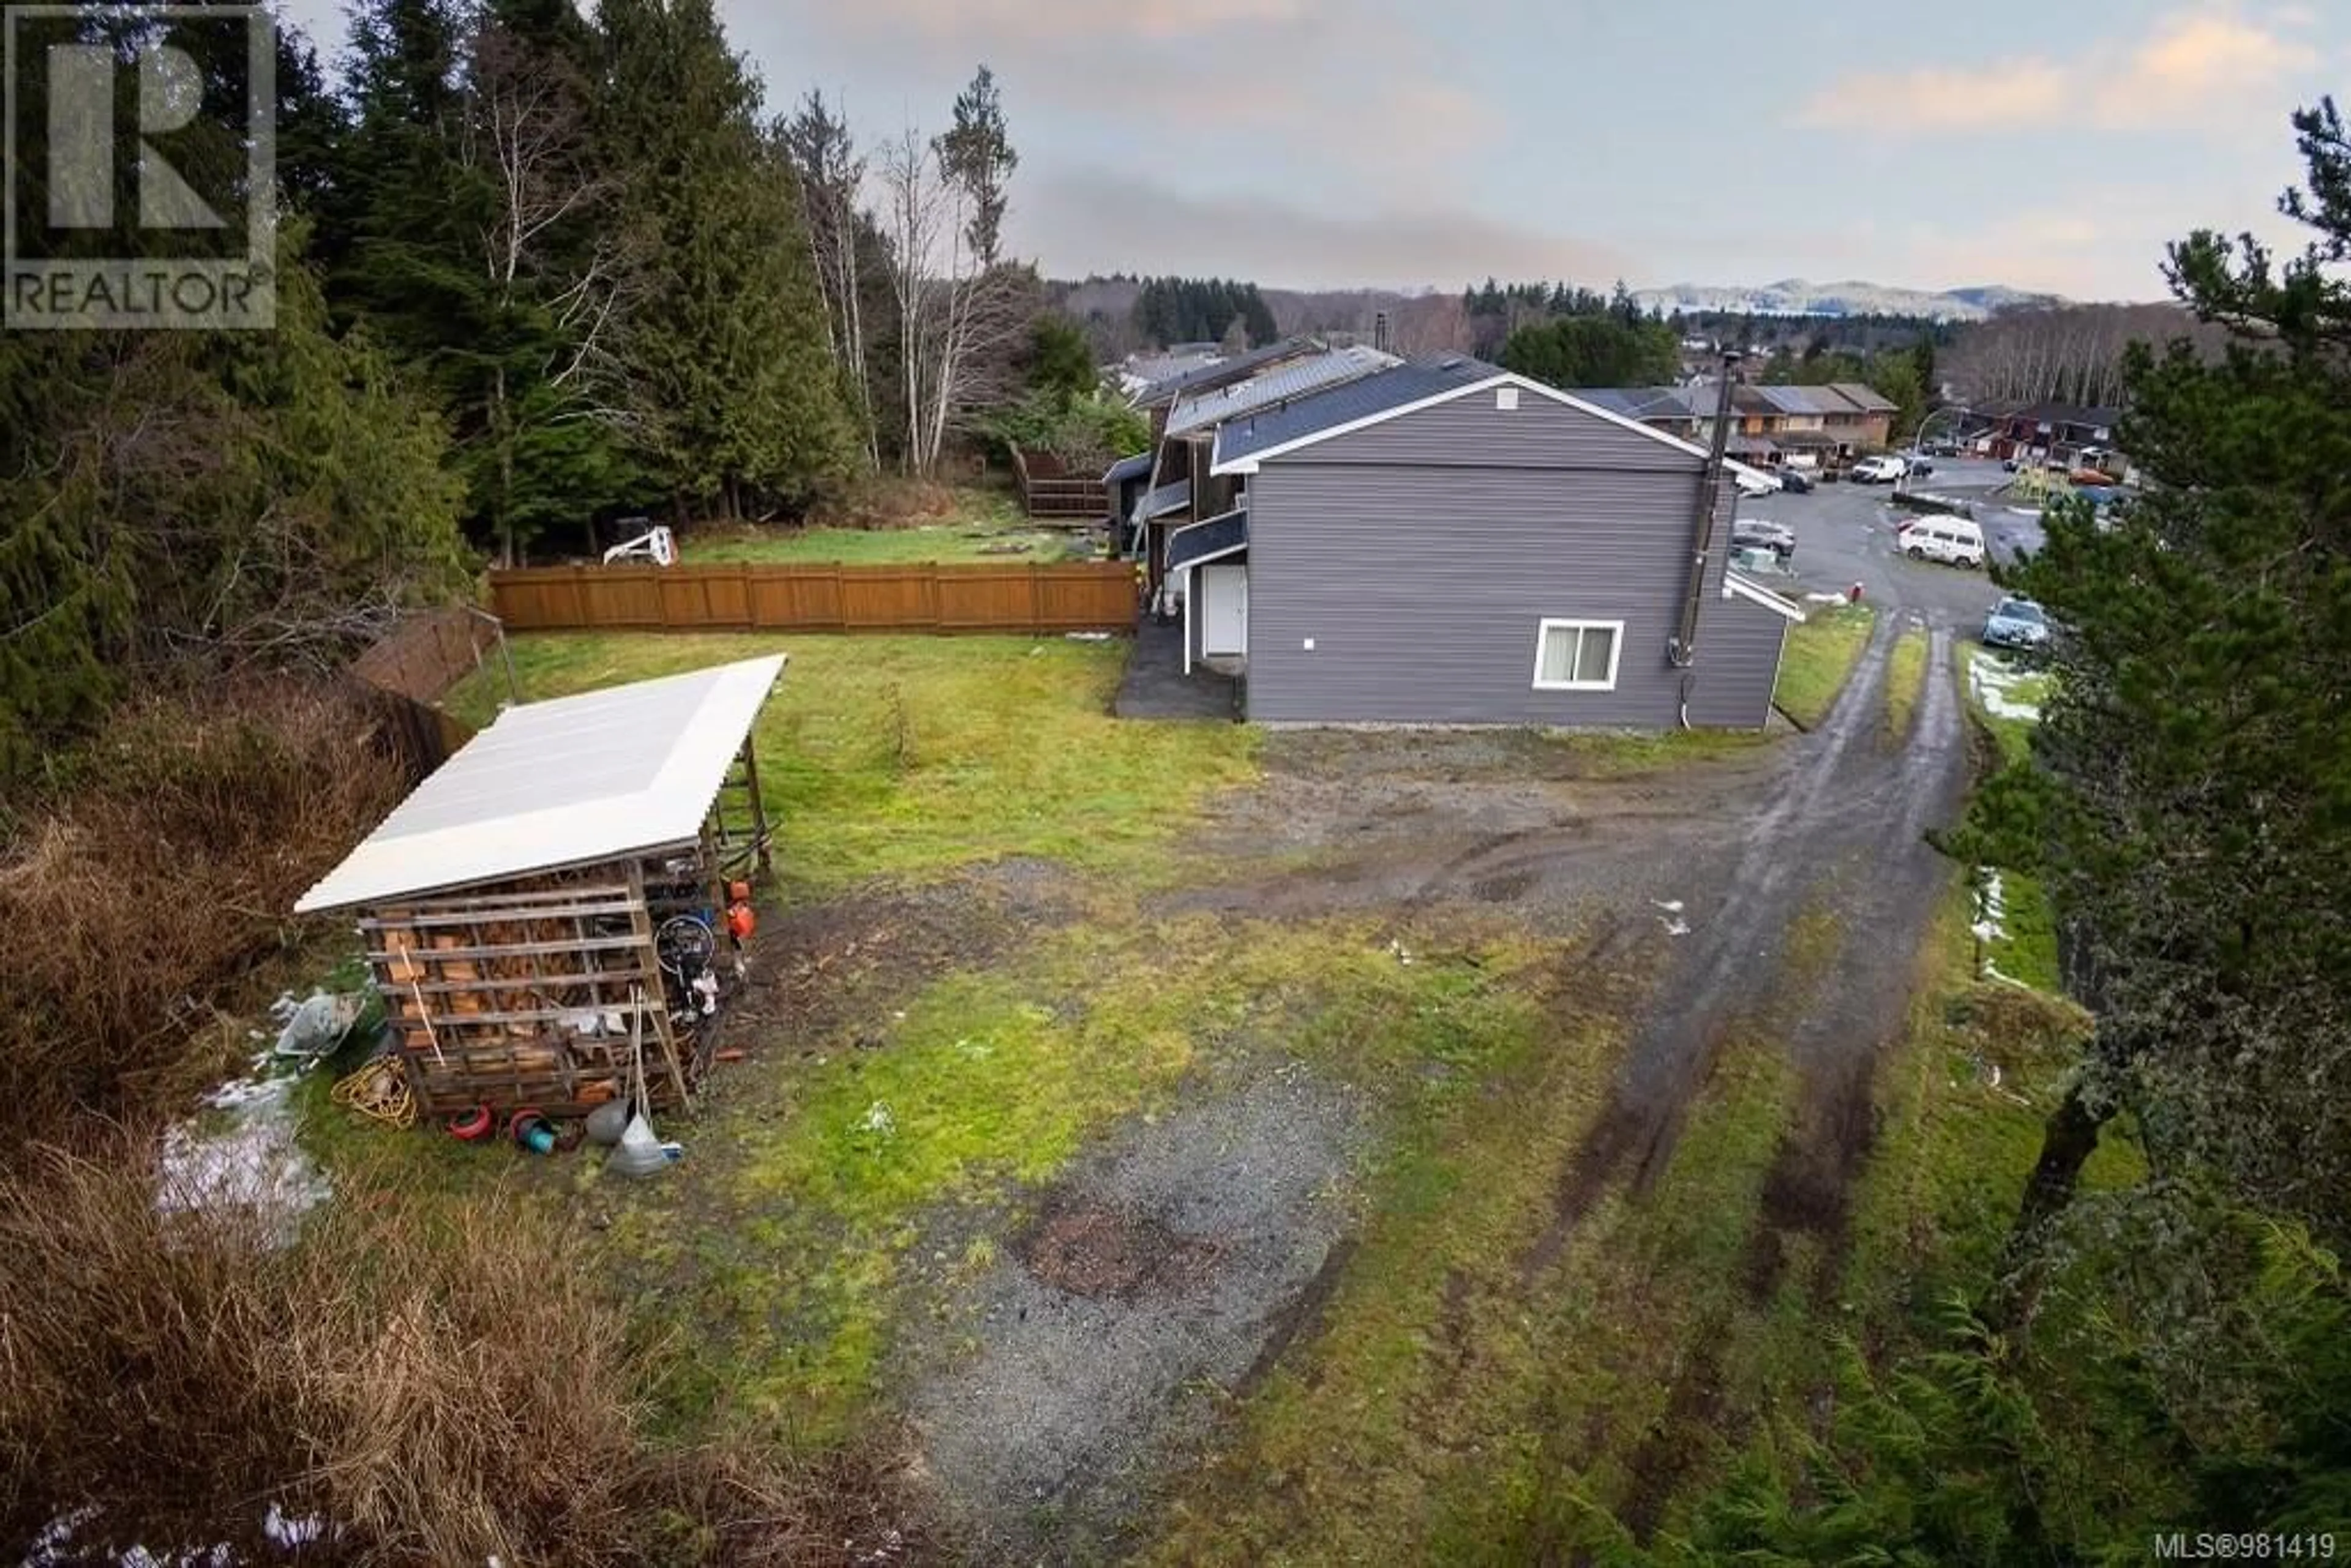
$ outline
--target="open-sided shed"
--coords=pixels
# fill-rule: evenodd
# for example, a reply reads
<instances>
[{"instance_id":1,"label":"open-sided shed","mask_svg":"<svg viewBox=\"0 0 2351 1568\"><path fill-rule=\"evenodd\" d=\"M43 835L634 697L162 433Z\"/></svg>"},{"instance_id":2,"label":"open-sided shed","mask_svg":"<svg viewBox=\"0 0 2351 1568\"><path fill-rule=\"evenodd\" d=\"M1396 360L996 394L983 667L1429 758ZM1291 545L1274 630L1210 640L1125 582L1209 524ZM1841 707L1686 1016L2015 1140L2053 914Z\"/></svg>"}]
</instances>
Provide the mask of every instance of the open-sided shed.
<instances>
[{"instance_id":1,"label":"open-sided shed","mask_svg":"<svg viewBox=\"0 0 2351 1568\"><path fill-rule=\"evenodd\" d=\"M769 829L760 800L752 727L786 661L778 654L564 698L511 706L426 779L348 857L296 904L298 913L354 910L413 1090L428 1115L534 1107L551 1116L578 1115L628 1091L635 1040L655 1103L683 1103L698 1066L693 1039L726 972L735 883L768 869Z\"/></svg>"}]
</instances>

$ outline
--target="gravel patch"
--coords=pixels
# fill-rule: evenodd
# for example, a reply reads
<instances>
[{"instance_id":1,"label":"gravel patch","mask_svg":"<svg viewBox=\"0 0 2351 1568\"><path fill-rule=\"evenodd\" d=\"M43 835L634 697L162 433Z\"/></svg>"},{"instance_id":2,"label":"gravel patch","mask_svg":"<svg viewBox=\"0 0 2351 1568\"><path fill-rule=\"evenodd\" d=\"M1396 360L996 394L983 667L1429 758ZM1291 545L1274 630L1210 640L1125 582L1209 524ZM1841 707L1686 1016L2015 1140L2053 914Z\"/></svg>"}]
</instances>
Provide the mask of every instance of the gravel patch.
<instances>
[{"instance_id":1,"label":"gravel patch","mask_svg":"<svg viewBox=\"0 0 2351 1568\"><path fill-rule=\"evenodd\" d=\"M1153 1122L1132 1124L1084 1158L1040 1201L1034 1223L976 1283L959 1332L976 1345L960 1363L920 1382L911 1406L929 1470L970 1530L983 1557L1024 1563L1088 1561L1110 1554L1121 1525L1136 1511L1154 1471L1207 1428L1220 1391L1241 1383L1295 1331L1297 1312L1342 1241L1350 1177L1369 1140L1363 1101L1291 1065Z\"/></svg>"}]
</instances>

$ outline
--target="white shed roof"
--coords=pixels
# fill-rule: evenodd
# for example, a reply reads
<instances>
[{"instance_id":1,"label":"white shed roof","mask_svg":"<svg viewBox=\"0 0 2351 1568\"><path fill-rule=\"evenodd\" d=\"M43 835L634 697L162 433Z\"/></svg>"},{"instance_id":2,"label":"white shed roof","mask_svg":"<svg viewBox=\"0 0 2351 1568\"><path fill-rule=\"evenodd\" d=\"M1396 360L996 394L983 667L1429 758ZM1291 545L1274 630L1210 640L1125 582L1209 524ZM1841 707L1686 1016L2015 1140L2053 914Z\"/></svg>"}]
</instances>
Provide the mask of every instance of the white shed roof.
<instances>
[{"instance_id":1,"label":"white shed roof","mask_svg":"<svg viewBox=\"0 0 2351 1568\"><path fill-rule=\"evenodd\" d=\"M606 860L693 841L787 659L779 654L509 708L423 782L345 861L296 903L297 913L349 907Z\"/></svg>"}]
</instances>

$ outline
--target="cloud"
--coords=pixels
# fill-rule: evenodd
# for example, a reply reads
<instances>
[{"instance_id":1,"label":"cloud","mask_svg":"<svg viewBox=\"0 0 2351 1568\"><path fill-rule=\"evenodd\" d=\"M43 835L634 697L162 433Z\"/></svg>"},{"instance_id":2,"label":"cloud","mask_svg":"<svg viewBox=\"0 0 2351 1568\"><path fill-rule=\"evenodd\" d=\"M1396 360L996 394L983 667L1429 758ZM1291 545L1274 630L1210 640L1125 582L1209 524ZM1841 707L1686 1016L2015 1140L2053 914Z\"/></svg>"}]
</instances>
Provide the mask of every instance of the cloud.
<instances>
[{"instance_id":1,"label":"cloud","mask_svg":"<svg viewBox=\"0 0 2351 1568\"><path fill-rule=\"evenodd\" d=\"M1870 72L1842 78L1815 94L1797 113L1797 124L1814 128L1894 131L1965 130L2046 121L2059 114L2069 93L2071 78L2065 68L2039 57L2024 57L1980 69L1925 69L1896 75Z\"/></svg>"},{"instance_id":2,"label":"cloud","mask_svg":"<svg viewBox=\"0 0 2351 1568\"><path fill-rule=\"evenodd\" d=\"M1365 0L799 0L789 7L794 26L820 37L861 71L959 81L983 60L1002 78L1018 141L1019 115L1033 106L1097 118L1114 134L1146 137L1176 156L1214 164L1238 159L1259 168L1303 158L1318 172L1342 178L1431 171L1493 147L1505 131L1504 115L1468 85L1468 73L1451 43ZM771 30L781 17L770 11L758 24Z\"/></svg>"},{"instance_id":3,"label":"cloud","mask_svg":"<svg viewBox=\"0 0 2351 1568\"><path fill-rule=\"evenodd\" d=\"M2236 121L2247 114L2282 115L2278 89L2320 64L2319 52L2293 34L2308 24L2307 14L2289 8L2262 25L2232 13L2179 11L2156 22L2146 39L2117 58L2110 48L2087 47L2067 59L2022 55L1977 68L1931 68L1892 74L1865 70L1838 78L1806 100L1793 117L1796 125L1814 129L1868 130L1890 136L1961 131L1993 132L2060 128L2127 130Z\"/></svg>"},{"instance_id":4,"label":"cloud","mask_svg":"<svg viewBox=\"0 0 2351 1568\"><path fill-rule=\"evenodd\" d=\"M2135 52L2125 73L2098 88L2094 103L2100 124L2117 127L2164 123L2182 112L2257 104L2283 114L2271 91L2278 84L2319 64L2319 53L2304 43L2228 16L2180 14L2159 24L2155 37Z\"/></svg>"},{"instance_id":5,"label":"cloud","mask_svg":"<svg viewBox=\"0 0 2351 1568\"><path fill-rule=\"evenodd\" d=\"M1238 195L1194 195L1106 169L1040 170L1014 216L1014 243L1055 276L1145 271L1252 277L1269 286L1315 287L1453 286L1469 277L1561 277L1599 286L1635 272L1627 256L1612 247L1430 203L1405 205L1398 201L1337 213L1303 207L1292 200Z\"/></svg>"},{"instance_id":6,"label":"cloud","mask_svg":"<svg viewBox=\"0 0 2351 1568\"><path fill-rule=\"evenodd\" d=\"M841 7L840 20L861 30L950 43L967 51L971 47L1020 52L1034 45L1060 47L1097 39L1156 42L1221 32L1238 25L1294 23L1307 15L1306 0L1121 0L1117 5L1093 0L860 0Z\"/></svg>"}]
</instances>

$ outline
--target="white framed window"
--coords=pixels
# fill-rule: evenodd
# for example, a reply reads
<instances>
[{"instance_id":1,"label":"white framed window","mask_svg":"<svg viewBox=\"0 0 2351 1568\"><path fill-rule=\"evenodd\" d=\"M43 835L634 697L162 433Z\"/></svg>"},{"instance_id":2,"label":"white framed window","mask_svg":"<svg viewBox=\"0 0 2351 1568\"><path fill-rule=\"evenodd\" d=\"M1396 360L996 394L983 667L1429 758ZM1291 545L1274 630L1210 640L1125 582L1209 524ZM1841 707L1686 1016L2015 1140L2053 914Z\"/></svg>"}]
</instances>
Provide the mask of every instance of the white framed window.
<instances>
[{"instance_id":1,"label":"white framed window","mask_svg":"<svg viewBox=\"0 0 2351 1568\"><path fill-rule=\"evenodd\" d=\"M1604 691L1614 689L1625 622L1546 619L1540 622L1532 680L1533 689L1562 691Z\"/></svg>"}]
</instances>

